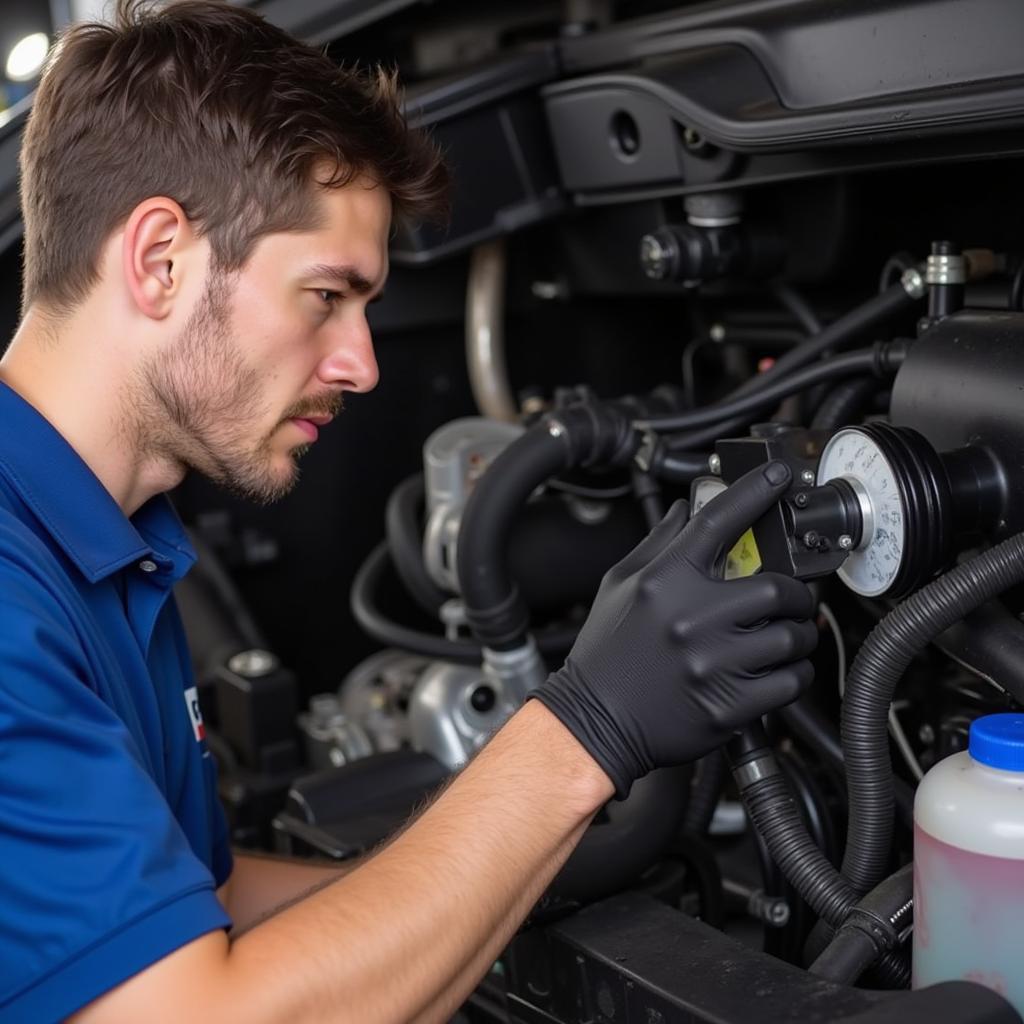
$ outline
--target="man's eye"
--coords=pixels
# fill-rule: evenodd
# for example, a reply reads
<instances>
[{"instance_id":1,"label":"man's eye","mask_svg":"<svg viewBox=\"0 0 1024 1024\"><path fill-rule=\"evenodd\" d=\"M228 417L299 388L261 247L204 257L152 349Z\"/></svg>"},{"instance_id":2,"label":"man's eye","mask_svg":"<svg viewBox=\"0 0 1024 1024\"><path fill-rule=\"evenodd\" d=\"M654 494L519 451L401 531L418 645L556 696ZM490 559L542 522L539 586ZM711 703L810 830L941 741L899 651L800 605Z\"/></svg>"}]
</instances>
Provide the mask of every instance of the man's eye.
<instances>
[{"instance_id":1,"label":"man's eye","mask_svg":"<svg viewBox=\"0 0 1024 1024\"><path fill-rule=\"evenodd\" d=\"M316 291L323 302L328 305L333 305L343 297L340 292L322 289L321 289Z\"/></svg>"}]
</instances>

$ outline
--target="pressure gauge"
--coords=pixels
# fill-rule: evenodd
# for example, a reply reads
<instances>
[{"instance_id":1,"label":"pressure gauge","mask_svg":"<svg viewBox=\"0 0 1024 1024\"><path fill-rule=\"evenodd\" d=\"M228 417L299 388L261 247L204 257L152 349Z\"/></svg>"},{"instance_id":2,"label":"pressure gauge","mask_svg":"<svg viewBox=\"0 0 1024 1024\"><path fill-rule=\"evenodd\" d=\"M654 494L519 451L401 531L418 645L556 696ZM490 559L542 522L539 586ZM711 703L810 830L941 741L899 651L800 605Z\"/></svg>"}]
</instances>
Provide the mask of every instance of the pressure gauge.
<instances>
[{"instance_id":1,"label":"pressure gauge","mask_svg":"<svg viewBox=\"0 0 1024 1024\"><path fill-rule=\"evenodd\" d=\"M877 439L860 429L844 429L828 440L819 461L816 480L819 486L836 479L843 479L854 492L861 510L861 539L837 574L855 592L871 597L891 591L903 563L906 544L906 512L895 469Z\"/></svg>"}]
</instances>

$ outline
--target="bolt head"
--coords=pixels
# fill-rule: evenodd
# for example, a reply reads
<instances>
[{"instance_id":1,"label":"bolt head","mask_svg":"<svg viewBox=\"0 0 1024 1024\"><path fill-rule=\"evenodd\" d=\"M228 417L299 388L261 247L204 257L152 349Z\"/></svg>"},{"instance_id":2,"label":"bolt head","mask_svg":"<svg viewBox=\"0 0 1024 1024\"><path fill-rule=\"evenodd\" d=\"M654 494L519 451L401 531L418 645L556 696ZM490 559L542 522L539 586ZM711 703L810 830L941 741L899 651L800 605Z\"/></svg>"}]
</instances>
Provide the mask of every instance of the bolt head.
<instances>
[{"instance_id":1,"label":"bolt head","mask_svg":"<svg viewBox=\"0 0 1024 1024\"><path fill-rule=\"evenodd\" d=\"M815 482L815 475L813 470L809 469L806 469L801 472L801 481L806 485L813 485Z\"/></svg>"},{"instance_id":2,"label":"bolt head","mask_svg":"<svg viewBox=\"0 0 1024 1024\"><path fill-rule=\"evenodd\" d=\"M277 658L271 653L260 649L251 649L236 654L229 659L227 668L232 672L244 678L258 678L273 672L278 666Z\"/></svg>"},{"instance_id":3,"label":"bolt head","mask_svg":"<svg viewBox=\"0 0 1024 1024\"><path fill-rule=\"evenodd\" d=\"M802 508L806 507L809 501L808 495L803 492L799 492L794 497L794 503L798 508Z\"/></svg>"},{"instance_id":4,"label":"bolt head","mask_svg":"<svg viewBox=\"0 0 1024 1024\"><path fill-rule=\"evenodd\" d=\"M813 530L809 530L804 534L802 539L804 544L807 548L816 548L820 540L819 534Z\"/></svg>"},{"instance_id":5,"label":"bolt head","mask_svg":"<svg viewBox=\"0 0 1024 1024\"><path fill-rule=\"evenodd\" d=\"M640 244L640 261L644 274L649 278L655 280L664 280L670 276L674 254L672 246L654 234L647 234L642 237Z\"/></svg>"},{"instance_id":6,"label":"bolt head","mask_svg":"<svg viewBox=\"0 0 1024 1024\"><path fill-rule=\"evenodd\" d=\"M721 461L720 456L716 453L709 455L708 464L710 472L715 475L721 475Z\"/></svg>"},{"instance_id":7,"label":"bolt head","mask_svg":"<svg viewBox=\"0 0 1024 1024\"><path fill-rule=\"evenodd\" d=\"M844 534L839 536L838 541L838 545L842 550L849 551L853 546L853 538L849 535Z\"/></svg>"}]
</instances>

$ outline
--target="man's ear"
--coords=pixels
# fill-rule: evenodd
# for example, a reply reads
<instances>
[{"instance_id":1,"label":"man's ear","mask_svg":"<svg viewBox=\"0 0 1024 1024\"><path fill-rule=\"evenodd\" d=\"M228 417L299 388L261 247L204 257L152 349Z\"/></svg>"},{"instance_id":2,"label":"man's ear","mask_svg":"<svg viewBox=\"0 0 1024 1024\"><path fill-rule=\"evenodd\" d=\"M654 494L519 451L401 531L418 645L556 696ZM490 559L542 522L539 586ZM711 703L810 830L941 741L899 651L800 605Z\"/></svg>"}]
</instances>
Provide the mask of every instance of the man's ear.
<instances>
[{"instance_id":1,"label":"man's ear","mask_svg":"<svg viewBox=\"0 0 1024 1024\"><path fill-rule=\"evenodd\" d=\"M181 256L196 238L187 217L178 203L165 197L153 197L142 202L133 210L125 226L122 244L122 263L125 282L133 303L142 314L153 319L164 319L171 311L174 299L181 291Z\"/></svg>"}]
</instances>

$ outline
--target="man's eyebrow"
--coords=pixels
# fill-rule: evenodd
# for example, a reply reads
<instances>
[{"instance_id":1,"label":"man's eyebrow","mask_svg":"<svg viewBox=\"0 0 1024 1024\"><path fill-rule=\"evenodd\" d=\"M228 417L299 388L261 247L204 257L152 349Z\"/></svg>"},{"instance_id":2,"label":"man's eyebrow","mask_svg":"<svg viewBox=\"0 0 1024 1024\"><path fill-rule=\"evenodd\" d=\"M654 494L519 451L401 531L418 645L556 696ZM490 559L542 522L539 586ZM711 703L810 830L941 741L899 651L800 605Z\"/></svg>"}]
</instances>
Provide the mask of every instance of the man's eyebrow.
<instances>
[{"instance_id":1,"label":"man's eyebrow","mask_svg":"<svg viewBox=\"0 0 1024 1024\"><path fill-rule=\"evenodd\" d=\"M317 264L309 267L305 277L325 279L340 284L344 284L360 295L365 295L374 292L376 285L353 266L347 265Z\"/></svg>"}]
</instances>

